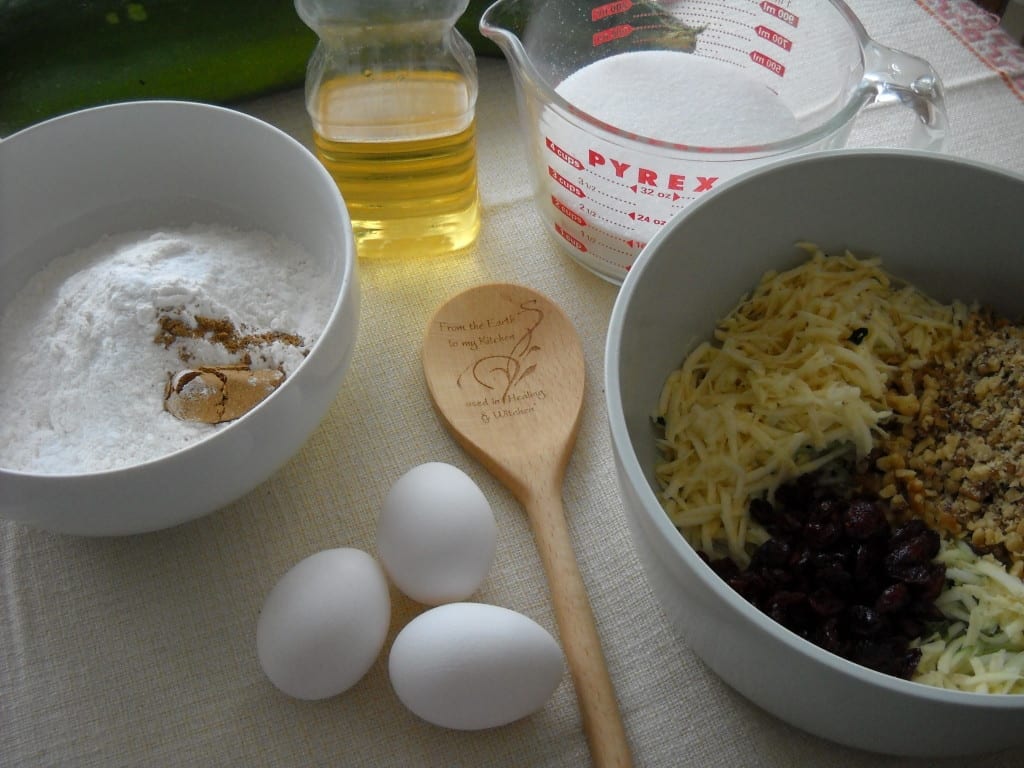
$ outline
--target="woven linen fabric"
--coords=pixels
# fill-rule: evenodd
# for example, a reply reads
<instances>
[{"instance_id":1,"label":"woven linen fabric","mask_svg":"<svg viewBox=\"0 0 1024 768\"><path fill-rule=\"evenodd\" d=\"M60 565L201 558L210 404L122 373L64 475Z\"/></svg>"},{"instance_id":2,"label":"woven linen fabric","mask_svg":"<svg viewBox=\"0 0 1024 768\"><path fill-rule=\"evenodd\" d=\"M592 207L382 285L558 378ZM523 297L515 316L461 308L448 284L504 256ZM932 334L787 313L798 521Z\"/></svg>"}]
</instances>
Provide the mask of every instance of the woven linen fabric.
<instances>
[{"instance_id":1,"label":"woven linen fabric","mask_svg":"<svg viewBox=\"0 0 1024 768\"><path fill-rule=\"evenodd\" d=\"M434 309L454 294L484 282L511 281L539 289L563 308L581 334L586 361L587 386L583 423L564 486L565 509L637 766L793 766L892 767L930 764L861 753L807 735L760 710L724 685L674 634L652 594L633 551L614 474L603 392L604 341L617 289L572 263L545 232L536 214L509 69L501 59L480 59L479 178L485 217L479 241L469 252L426 262L385 260L362 262L360 333L352 364L334 406L312 438L276 475L243 498L206 518L163 532L118 539L78 540L0 522L0 766L439 766L577 767L590 761L568 673L543 710L507 727L481 732L454 732L427 725L402 707L388 681L386 651L399 629L423 609L393 590L393 620L384 652L365 678L342 696L316 703L289 700L265 679L255 657L255 624L265 594L288 568L316 550L352 545L373 553L376 516L390 484L409 468L424 461L446 461L463 469L478 483L493 506L499 529L496 563L476 599L521 611L558 636L543 574L525 516L508 492L462 451L442 427L427 396L420 357L423 334ZM997 29L993 19L963 0L850 0L850 4L875 40L930 60L944 81L951 125L949 152L1024 172L1024 52ZM302 92L293 91L240 106L310 144ZM899 145L908 126L895 109L870 109L859 118L850 145ZM1019 766L1021 756L1003 753L963 762L987 768Z\"/></svg>"}]
</instances>

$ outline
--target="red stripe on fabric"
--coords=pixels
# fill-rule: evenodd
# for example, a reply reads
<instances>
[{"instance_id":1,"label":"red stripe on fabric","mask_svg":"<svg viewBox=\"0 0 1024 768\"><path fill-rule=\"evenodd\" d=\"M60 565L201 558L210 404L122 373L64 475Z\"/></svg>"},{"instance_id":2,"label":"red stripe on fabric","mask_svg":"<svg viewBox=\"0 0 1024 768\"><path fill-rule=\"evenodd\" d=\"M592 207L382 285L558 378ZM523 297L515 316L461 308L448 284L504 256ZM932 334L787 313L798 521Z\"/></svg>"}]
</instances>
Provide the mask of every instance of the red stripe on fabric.
<instances>
[{"instance_id":1,"label":"red stripe on fabric","mask_svg":"<svg viewBox=\"0 0 1024 768\"><path fill-rule=\"evenodd\" d=\"M999 18L967 0L916 0L917 4L936 19L984 64L998 75L1011 92L1024 102L1024 48L999 26Z\"/></svg>"}]
</instances>

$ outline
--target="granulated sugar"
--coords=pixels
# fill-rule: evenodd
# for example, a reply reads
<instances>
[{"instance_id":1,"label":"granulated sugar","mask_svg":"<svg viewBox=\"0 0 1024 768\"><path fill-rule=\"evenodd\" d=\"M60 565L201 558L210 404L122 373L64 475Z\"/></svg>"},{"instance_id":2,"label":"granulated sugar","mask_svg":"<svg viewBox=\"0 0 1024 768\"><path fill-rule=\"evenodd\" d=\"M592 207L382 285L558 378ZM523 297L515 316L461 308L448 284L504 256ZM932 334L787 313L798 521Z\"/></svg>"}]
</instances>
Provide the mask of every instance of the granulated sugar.
<instances>
[{"instance_id":1,"label":"granulated sugar","mask_svg":"<svg viewBox=\"0 0 1024 768\"><path fill-rule=\"evenodd\" d=\"M219 427L178 420L163 409L164 388L170 374L192 363L213 365L237 362L248 352L255 367L279 368L290 375L316 340L329 317L333 297L316 263L298 245L262 232L198 225L186 229L122 234L107 237L88 248L55 259L16 295L0 318L0 468L48 474L70 474L119 468L168 454L210 434ZM162 317L174 319L182 327L201 325L204 319L226 320L242 333L266 334L267 342L236 352L207 338L157 339ZM280 332L300 337L301 344L281 342Z\"/></svg>"},{"instance_id":2,"label":"granulated sugar","mask_svg":"<svg viewBox=\"0 0 1024 768\"><path fill-rule=\"evenodd\" d=\"M556 87L556 92L574 106L619 129L668 142L721 147L743 146L766 143L796 135L799 131L795 116L773 92L737 67L676 51L659 50L627 52L596 61L572 74Z\"/></svg>"}]
</instances>

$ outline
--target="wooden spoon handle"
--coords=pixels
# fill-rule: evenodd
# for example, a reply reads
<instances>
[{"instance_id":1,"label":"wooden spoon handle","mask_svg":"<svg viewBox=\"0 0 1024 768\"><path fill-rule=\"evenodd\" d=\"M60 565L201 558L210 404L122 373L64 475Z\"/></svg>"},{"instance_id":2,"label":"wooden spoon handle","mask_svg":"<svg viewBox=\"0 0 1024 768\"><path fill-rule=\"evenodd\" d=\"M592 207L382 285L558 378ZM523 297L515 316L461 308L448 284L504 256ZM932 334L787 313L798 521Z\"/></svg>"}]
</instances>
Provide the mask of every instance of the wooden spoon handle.
<instances>
[{"instance_id":1,"label":"wooden spoon handle","mask_svg":"<svg viewBox=\"0 0 1024 768\"><path fill-rule=\"evenodd\" d=\"M525 504L535 539L548 580L555 616L575 688L585 733L594 765L600 768L610 767L625 768L632 763L625 732L599 640L592 611L574 554L560 494L556 490L539 494Z\"/></svg>"}]
</instances>

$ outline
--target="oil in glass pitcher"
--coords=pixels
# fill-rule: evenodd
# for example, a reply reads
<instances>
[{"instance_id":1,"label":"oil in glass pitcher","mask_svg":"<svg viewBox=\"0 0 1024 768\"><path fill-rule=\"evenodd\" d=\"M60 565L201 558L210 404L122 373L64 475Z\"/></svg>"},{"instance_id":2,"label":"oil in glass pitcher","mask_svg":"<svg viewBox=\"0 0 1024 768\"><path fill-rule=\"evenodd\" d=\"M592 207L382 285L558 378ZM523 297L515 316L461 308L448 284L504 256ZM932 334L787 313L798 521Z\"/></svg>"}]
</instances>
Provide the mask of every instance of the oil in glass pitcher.
<instances>
[{"instance_id":1,"label":"oil in glass pitcher","mask_svg":"<svg viewBox=\"0 0 1024 768\"><path fill-rule=\"evenodd\" d=\"M478 84L473 50L454 26L469 0L294 0L299 17L320 37L307 68L306 105L312 123L315 152L337 183L349 211L359 256L434 256L467 247L475 241L481 225L477 177L475 107Z\"/></svg>"}]
</instances>

